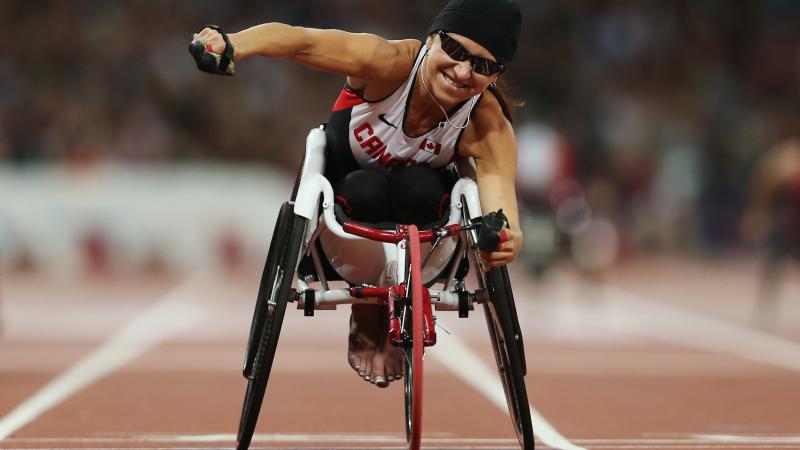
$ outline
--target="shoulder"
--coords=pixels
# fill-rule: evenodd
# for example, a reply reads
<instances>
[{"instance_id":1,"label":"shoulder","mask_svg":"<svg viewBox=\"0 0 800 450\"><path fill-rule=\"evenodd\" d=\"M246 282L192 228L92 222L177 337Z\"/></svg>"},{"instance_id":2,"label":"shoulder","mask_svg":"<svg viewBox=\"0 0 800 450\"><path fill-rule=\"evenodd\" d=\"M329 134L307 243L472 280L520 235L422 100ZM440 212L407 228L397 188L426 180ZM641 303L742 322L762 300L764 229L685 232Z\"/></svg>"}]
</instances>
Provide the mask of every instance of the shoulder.
<instances>
[{"instance_id":1,"label":"shoulder","mask_svg":"<svg viewBox=\"0 0 800 450\"><path fill-rule=\"evenodd\" d=\"M486 90L483 94L480 101L473 114L474 129L479 132L500 131L505 131L513 133L513 128L510 122L506 117L503 112L500 102L494 93L490 90Z\"/></svg>"},{"instance_id":2,"label":"shoulder","mask_svg":"<svg viewBox=\"0 0 800 450\"><path fill-rule=\"evenodd\" d=\"M412 64L416 57L422 46L422 42L416 39L406 39L404 40L391 40L387 41L395 50L397 57L410 60Z\"/></svg>"},{"instance_id":3,"label":"shoulder","mask_svg":"<svg viewBox=\"0 0 800 450\"><path fill-rule=\"evenodd\" d=\"M421 41L414 39L406 39L408 40L387 41L393 49L391 59L385 62L389 62L387 69L388 73L384 74L386 78L400 78L404 79L408 77L414 65L422 45Z\"/></svg>"},{"instance_id":4,"label":"shoulder","mask_svg":"<svg viewBox=\"0 0 800 450\"><path fill-rule=\"evenodd\" d=\"M422 45L421 41L414 39L404 40L383 40L374 47L368 59L370 66L364 77L357 78L353 77L348 77L348 84L357 90L368 91L366 98L381 98L386 93L392 92L406 80L412 69Z\"/></svg>"},{"instance_id":5,"label":"shoulder","mask_svg":"<svg viewBox=\"0 0 800 450\"><path fill-rule=\"evenodd\" d=\"M478 159L485 156L487 152L492 152L515 144L513 127L511 123L505 116L499 101L491 91L487 90L483 94L478 104L472 114L470 125L465 131L458 148L459 155L472 157Z\"/></svg>"},{"instance_id":6,"label":"shoulder","mask_svg":"<svg viewBox=\"0 0 800 450\"><path fill-rule=\"evenodd\" d=\"M414 39L394 40L388 40L376 35L361 34L369 41L369 44L361 46L359 50L362 54L361 56L371 62L372 69L391 69L399 61L404 62L410 60L412 64L422 44L419 40Z\"/></svg>"}]
</instances>

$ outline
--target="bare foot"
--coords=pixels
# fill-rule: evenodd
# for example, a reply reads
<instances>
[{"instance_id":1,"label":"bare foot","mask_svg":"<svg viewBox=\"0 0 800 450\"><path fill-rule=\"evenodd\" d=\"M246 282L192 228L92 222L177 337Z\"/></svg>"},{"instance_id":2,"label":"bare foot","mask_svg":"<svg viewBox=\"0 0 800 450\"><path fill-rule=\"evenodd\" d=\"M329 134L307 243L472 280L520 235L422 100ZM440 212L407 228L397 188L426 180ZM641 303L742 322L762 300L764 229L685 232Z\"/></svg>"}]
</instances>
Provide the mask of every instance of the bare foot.
<instances>
[{"instance_id":1,"label":"bare foot","mask_svg":"<svg viewBox=\"0 0 800 450\"><path fill-rule=\"evenodd\" d=\"M392 345L387 333L384 333L384 338L381 346L377 349L373 358L373 379L375 384L380 387L386 387L391 382L402 378L403 370L402 360L403 356L401 348ZM382 372L375 369L383 368Z\"/></svg>"},{"instance_id":2,"label":"bare foot","mask_svg":"<svg viewBox=\"0 0 800 450\"><path fill-rule=\"evenodd\" d=\"M387 307L380 305L353 305L350 323L350 331L348 341L348 361L352 368L357 371L362 378L380 387L387 387L390 381L402 378L402 350L392 345L388 337L388 316Z\"/></svg>"}]
</instances>

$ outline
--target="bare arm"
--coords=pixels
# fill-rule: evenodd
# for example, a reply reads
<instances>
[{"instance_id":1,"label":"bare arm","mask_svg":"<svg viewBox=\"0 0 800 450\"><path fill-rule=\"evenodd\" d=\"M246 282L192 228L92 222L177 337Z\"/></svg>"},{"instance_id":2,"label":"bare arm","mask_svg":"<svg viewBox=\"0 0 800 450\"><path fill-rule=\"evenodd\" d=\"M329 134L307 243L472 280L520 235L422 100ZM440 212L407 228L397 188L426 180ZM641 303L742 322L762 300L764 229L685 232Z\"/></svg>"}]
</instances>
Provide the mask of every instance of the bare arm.
<instances>
[{"instance_id":1,"label":"bare arm","mask_svg":"<svg viewBox=\"0 0 800 450\"><path fill-rule=\"evenodd\" d=\"M299 27L278 23L268 23L249 28L240 32L228 35L234 50L234 60L239 60L255 55L297 61L315 69L344 75L359 80L390 80L397 77L403 78L408 70L403 53L408 41L388 41L377 35L351 33L339 30L327 30ZM206 28L199 35L201 39L210 44L214 53L221 53L225 47L225 43L216 31Z\"/></svg>"},{"instance_id":2,"label":"bare arm","mask_svg":"<svg viewBox=\"0 0 800 450\"><path fill-rule=\"evenodd\" d=\"M476 176L480 194L481 208L485 214L502 208L509 221L510 228L510 239L502 244L499 250L489 254L482 255L486 268L501 266L514 260L521 250L523 237L521 231L516 197L515 182L517 155L517 148L512 126L504 116L499 104L492 94L487 91L474 115L471 127L467 129L459 147L459 155L471 157L476 161Z\"/></svg>"}]
</instances>

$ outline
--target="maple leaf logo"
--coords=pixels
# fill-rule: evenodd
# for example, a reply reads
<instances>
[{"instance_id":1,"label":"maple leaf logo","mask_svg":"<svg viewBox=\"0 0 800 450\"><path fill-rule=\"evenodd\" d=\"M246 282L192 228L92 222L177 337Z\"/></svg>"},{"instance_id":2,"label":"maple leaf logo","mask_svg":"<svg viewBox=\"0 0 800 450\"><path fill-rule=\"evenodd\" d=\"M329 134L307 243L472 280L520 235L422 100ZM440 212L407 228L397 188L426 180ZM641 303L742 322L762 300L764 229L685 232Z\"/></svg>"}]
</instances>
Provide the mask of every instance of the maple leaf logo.
<instances>
[{"instance_id":1,"label":"maple leaf logo","mask_svg":"<svg viewBox=\"0 0 800 450\"><path fill-rule=\"evenodd\" d=\"M441 144L426 138L420 143L419 149L433 154L435 155L439 155L441 151Z\"/></svg>"}]
</instances>

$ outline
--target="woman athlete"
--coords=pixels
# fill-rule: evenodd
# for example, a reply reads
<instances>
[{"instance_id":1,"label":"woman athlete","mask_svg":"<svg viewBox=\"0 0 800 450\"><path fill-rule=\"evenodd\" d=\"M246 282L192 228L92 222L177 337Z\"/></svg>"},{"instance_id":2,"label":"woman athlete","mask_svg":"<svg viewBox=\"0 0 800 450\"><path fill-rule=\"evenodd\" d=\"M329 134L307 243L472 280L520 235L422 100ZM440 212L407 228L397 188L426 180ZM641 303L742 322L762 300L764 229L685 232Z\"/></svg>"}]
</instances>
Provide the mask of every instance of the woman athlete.
<instances>
[{"instance_id":1,"label":"woman athlete","mask_svg":"<svg viewBox=\"0 0 800 450\"><path fill-rule=\"evenodd\" d=\"M507 264L516 258L522 245L515 190L516 146L508 99L494 85L516 52L521 19L519 8L513 0L451 0L434 20L424 43L414 39L390 41L376 35L297 27L271 22L228 35L219 27L207 26L193 37L202 44L192 52L200 69L212 73L233 75L235 63L254 55L294 60L316 69L348 77L326 127L327 147L326 175L333 185L337 204L352 218L369 222L389 221L422 224L437 220L446 210L450 185L441 172L458 157L474 159L482 211L504 211L509 227L506 240L495 251L480 254L485 270ZM402 376L402 351L388 342L385 306L353 305L347 362L366 380L382 388Z\"/></svg>"}]
</instances>

